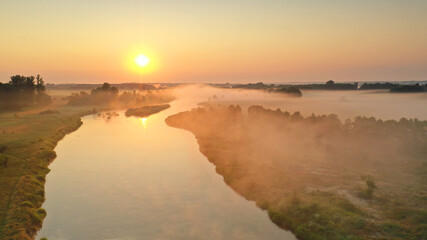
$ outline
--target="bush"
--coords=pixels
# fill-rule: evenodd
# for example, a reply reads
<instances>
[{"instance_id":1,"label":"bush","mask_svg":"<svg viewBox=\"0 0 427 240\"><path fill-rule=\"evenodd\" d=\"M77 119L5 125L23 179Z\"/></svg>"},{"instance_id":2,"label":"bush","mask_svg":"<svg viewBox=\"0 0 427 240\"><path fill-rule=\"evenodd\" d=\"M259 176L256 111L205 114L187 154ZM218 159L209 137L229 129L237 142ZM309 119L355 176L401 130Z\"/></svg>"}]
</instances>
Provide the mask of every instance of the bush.
<instances>
[{"instance_id":1,"label":"bush","mask_svg":"<svg viewBox=\"0 0 427 240\"><path fill-rule=\"evenodd\" d=\"M362 175L361 178L361 180L365 182L366 186L366 188L359 191L359 196L366 199L372 199L373 197L374 190L378 188L377 187L373 176L371 175Z\"/></svg>"},{"instance_id":2,"label":"bush","mask_svg":"<svg viewBox=\"0 0 427 240\"><path fill-rule=\"evenodd\" d=\"M285 227L287 225L283 223L287 222L285 221L287 220L285 215L281 212L277 210L272 209L268 209L268 214L271 220L276 224L281 227Z\"/></svg>"},{"instance_id":3,"label":"bush","mask_svg":"<svg viewBox=\"0 0 427 240\"><path fill-rule=\"evenodd\" d=\"M33 207L33 203L27 200L28 201L22 201L24 202L20 203L20 206L25 207Z\"/></svg>"},{"instance_id":4,"label":"bush","mask_svg":"<svg viewBox=\"0 0 427 240\"><path fill-rule=\"evenodd\" d=\"M52 150L44 150L40 152L39 151L38 157L44 159L49 160L49 161L55 158L56 158L56 152Z\"/></svg>"},{"instance_id":5,"label":"bush","mask_svg":"<svg viewBox=\"0 0 427 240\"><path fill-rule=\"evenodd\" d=\"M36 194L42 197L44 197L45 193L44 190L40 189L36 191Z\"/></svg>"},{"instance_id":6,"label":"bush","mask_svg":"<svg viewBox=\"0 0 427 240\"><path fill-rule=\"evenodd\" d=\"M37 211L36 209L34 212L34 210L29 212L30 214L31 221L34 225L39 226L41 225L43 220L43 216L40 216Z\"/></svg>"},{"instance_id":7,"label":"bush","mask_svg":"<svg viewBox=\"0 0 427 240\"><path fill-rule=\"evenodd\" d=\"M37 175L36 177L38 181L43 183L44 181L45 183L45 176L43 175Z\"/></svg>"},{"instance_id":8,"label":"bush","mask_svg":"<svg viewBox=\"0 0 427 240\"><path fill-rule=\"evenodd\" d=\"M38 208L37 210L37 214L43 216L44 218L47 214L46 210L42 208Z\"/></svg>"}]
</instances>

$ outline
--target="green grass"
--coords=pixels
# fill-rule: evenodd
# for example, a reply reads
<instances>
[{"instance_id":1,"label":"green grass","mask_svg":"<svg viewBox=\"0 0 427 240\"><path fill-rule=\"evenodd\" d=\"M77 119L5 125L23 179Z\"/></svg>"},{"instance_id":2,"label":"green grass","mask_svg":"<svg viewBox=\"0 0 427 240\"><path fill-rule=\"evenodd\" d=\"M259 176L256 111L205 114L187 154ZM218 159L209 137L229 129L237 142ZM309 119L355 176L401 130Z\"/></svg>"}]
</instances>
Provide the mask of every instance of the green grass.
<instances>
[{"instance_id":1,"label":"green grass","mask_svg":"<svg viewBox=\"0 0 427 240\"><path fill-rule=\"evenodd\" d=\"M49 171L48 166L56 156L54 149L58 141L62 139L65 135L78 129L82 124L80 117L91 112L90 108L59 107L59 114L39 114L40 111L34 110L25 111L0 113L0 227L0 239L32 239L37 231L41 227L43 219L46 217L46 211L40 208L45 199L44 195L44 186L46 175Z\"/></svg>"},{"instance_id":2,"label":"green grass","mask_svg":"<svg viewBox=\"0 0 427 240\"><path fill-rule=\"evenodd\" d=\"M309 194L300 193L295 201L295 196L290 198L286 198L276 205L268 208L268 213L271 220L279 226L293 231L296 236L300 239L313 239L317 240L338 239L362 239L360 236L372 231L372 223L368 223L363 212L345 199L330 193L320 192L316 192Z\"/></svg>"}]
</instances>

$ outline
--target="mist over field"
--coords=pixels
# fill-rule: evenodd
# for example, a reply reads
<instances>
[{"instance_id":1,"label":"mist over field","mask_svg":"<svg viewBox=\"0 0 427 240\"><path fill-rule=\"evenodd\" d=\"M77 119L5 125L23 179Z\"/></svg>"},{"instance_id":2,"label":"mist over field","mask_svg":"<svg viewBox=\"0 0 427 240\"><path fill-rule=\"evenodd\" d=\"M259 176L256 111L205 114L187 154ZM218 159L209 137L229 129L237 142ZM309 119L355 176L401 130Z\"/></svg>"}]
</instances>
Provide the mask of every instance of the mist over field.
<instances>
[{"instance_id":1,"label":"mist over field","mask_svg":"<svg viewBox=\"0 0 427 240\"><path fill-rule=\"evenodd\" d=\"M300 239L336 239L346 236L360 237L370 240L373 231L385 237L390 235L388 228L390 224L398 228L392 235L407 236L424 236L423 226L426 212L425 198L427 194L425 186L427 168L427 126L425 106L426 94L392 94L383 92L367 91L362 93L350 91L306 91L307 97L297 98L250 90L218 90L200 86L180 89L176 91L177 96L202 99L206 95L211 96L197 108L170 116L166 120L168 125L189 130L194 134L200 146L200 150L216 167L216 171L224 177L224 181L245 198L255 201L259 207L268 210L271 220L285 229L291 229Z\"/></svg>"},{"instance_id":2,"label":"mist over field","mask_svg":"<svg viewBox=\"0 0 427 240\"><path fill-rule=\"evenodd\" d=\"M267 92L252 90L230 89L223 89L210 87L206 85L191 85L186 87L180 87L174 90L174 94L180 99L195 99L201 102L208 101L209 99L222 104L237 104L244 108L254 105L261 105L274 110L278 108L284 111L294 112L298 111L305 116L313 114L336 114L341 120L352 119L357 116L375 117L385 120L391 119L398 120L403 117L406 118L417 118L420 120L427 120L427 112L425 108L427 101L427 93L405 93L391 94L385 90L348 91L302 90L303 98L290 97L282 94L272 94Z\"/></svg>"}]
</instances>

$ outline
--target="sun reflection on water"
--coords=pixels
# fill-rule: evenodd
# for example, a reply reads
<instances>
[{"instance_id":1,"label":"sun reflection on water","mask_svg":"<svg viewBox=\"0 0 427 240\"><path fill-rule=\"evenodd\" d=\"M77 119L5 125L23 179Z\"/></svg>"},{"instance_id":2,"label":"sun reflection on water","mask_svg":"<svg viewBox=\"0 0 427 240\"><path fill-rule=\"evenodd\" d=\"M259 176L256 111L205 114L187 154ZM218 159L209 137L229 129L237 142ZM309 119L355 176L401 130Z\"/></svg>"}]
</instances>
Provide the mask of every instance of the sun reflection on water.
<instances>
[{"instance_id":1,"label":"sun reflection on water","mask_svg":"<svg viewBox=\"0 0 427 240\"><path fill-rule=\"evenodd\" d=\"M142 121L143 128L147 128L147 118L141 118L141 123Z\"/></svg>"}]
</instances>

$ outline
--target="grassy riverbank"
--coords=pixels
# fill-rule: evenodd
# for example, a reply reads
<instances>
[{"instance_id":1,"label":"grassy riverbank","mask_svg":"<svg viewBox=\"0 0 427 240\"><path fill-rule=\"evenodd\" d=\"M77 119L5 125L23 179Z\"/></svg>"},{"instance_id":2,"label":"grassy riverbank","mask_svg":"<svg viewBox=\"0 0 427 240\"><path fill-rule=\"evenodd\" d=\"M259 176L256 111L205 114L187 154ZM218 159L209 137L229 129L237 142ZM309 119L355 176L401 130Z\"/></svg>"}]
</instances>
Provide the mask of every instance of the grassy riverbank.
<instances>
[{"instance_id":1,"label":"grassy riverbank","mask_svg":"<svg viewBox=\"0 0 427 240\"><path fill-rule=\"evenodd\" d=\"M48 166L56 156L54 149L58 141L62 139L65 135L74 131L80 127L82 123L80 117L92 112L91 108L87 107L59 107L55 109L59 112L46 111L45 114L39 114L47 109L33 109L26 111L0 113L0 120L0 232L0 239L32 239L37 231L41 227L42 222L46 215L46 211L40 207L44 201L44 186L46 175L49 171Z\"/></svg>"},{"instance_id":2,"label":"grassy riverbank","mask_svg":"<svg viewBox=\"0 0 427 240\"><path fill-rule=\"evenodd\" d=\"M305 118L298 113L291 114L286 112L269 110L258 107L250 107L248 115L243 114L239 107L208 106L170 116L165 120L168 125L189 130L195 135L200 147L200 151L216 166L216 171L224 177L224 181L237 192L249 200L255 201L260 208L267 210L272 221L282 228L291 230L300 239L308 240L339 239L427 239L427 204L427 190L425 186L427 163L425 159L427 139L427 123L415 120L387 121L359 117L352 121L340 122L336 115L310 116Z\"/></svg>"}]
</instances>

